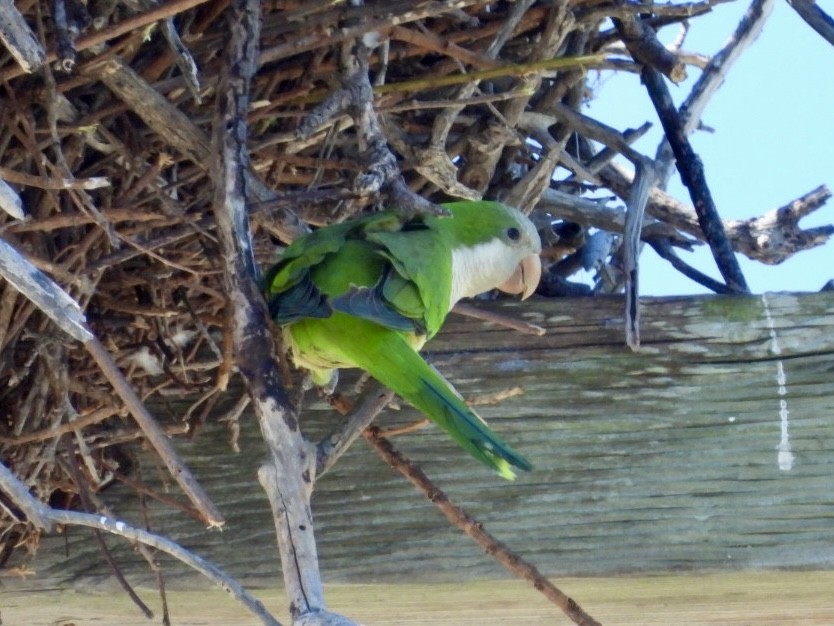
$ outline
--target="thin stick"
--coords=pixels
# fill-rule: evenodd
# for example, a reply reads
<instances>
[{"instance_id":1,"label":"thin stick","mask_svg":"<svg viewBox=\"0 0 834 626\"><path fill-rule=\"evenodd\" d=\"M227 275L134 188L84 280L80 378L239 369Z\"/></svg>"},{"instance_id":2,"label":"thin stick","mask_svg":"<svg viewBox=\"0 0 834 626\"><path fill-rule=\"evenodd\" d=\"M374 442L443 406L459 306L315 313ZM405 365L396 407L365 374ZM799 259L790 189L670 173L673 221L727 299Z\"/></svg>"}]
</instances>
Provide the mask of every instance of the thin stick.
<instances>
[{"instance_id":1,"label":"thin stick","mask_svg":"<svg viewBox=\"0 0 834 626\"><path fill-rule=\"evenodd\" d=\"M724 294L735 293L723 283L712 278L694 268L678 257L666 239L649 239L648 242L658 255L670 262L671 265L685 276L698 283L717 293Z\"/></svg>"},{"instance_id":2,"label":"thin stick","mask_svg":"<svg viewBox=\"0 0 834 626\"><path fill-rule=\"evenodd\" d=\"M75 43L75 51L79 52L106 42L122 35L141 30L145 26L208 2L208 0L174 0L170 2L151 10L139 12L134 16L118 23L78 39ZM11 67L0 73L0 82L6 81L19 76L25 72L19 67ZM58 60L58 55L55 51L51 51L46 54L45 63L51 63Z\"/></svg>"},{"instance_id":3,"label":"thin stick","mask_svg":"<svg viewBox=\"0 0 834 626\"><path fill-rule=\"evenodd\" d=\"M831 45L834 45L834 20L818 6L814 0L788 0L788 4L798 13L803 20Z\"/></svg>"},{"instance_id":4,"label":"thin stick","mask_svg":"<svg viewBox=\"0 0 834 626\"><path fill-rule=\"evenodd\" d=\"M453 307L452 312L469 317L493 323L528 335L541 336L547 333L543 327L506 315L491 311L486 311L466 302L459 302Z\"/></svg>"},{"instance_id":5,"label":"thin stick","mask_svg":"<svg viewBox=\"0 0 834 626\"><path fill-rule=\"evenodd\" d=\"M148 619L153 619L154 615L152 610L147 606L130 583L126 579L113 554L105 541L101 529L92 529L95 539L104 558L117 581L133 602ZM82 505L87 513L94 511L95 507L90 496L88 483L78 468L72 444L65 438L63 443L67 456L65 465L77 488Z\"/></svg>"},{"instance_id":6,"label":"thin stick","mask_svg":"<svg viewBox=\"0 0 834 626\"><path fill-rule=\"evenodd\" d=\"M693 149L685 133L668 89L661 74L652 68L647 66L643 68L642 77L662 124L673 151L682 180L688 189L704 236L711 249L717 265L728 286L736 293L748 293L749 289L719 215L707 183L702 162Z\"/></svg>"},{"instance_id":7,"label":"thin stick","mask_svg":"<svg viewBox=\"0 0 834 626\"><path fill-rule=\"evenodd\" d=\"M317 446L317 478L327 472L373 420L388 404L394 396L394 392L385 388L377 382L365 394L364 398L351 413L347 421L339 428L323 439Z\"/></svg>"},{"instance_id":8,"label":"thin stick","mask_svg":"<svg viewBox=\"0 0 834 626\"><path fill-rule=\"evenodd\" d=\"M533 565L524 560L492 535L479 522L463 509L451 501L447 495L428 478L422 469L403 455L382 435L377 427L371 427L363 431L363 437L393 469L397 470L445 515L448 520L477 542L488 554L496 559L511 572L529 582L567 615L578 626L601 626L598 622L589 615L571 598L565 594L554 585Z\"/></svg>"},{"instance_id":9,"label":"thin stick","mask_svg":"<svg viewBox=\"0 0 834 626\"><path fill-rule=\"evenodd\" d=\"M635 177L627 202L623 247L623 271L625 275L625 331L626 343L631 349L636 351L640 344L639 267L640 239L645 209L649 194L657 179L657 172L653 163L647 159L637 165Z\"/></svg>"},{"instance_id":10,"label":"thin stick","mask_svg":"<svg viewBox=\"0 0 834 626\"><path fill-rule=\"evenodd\" d=\"M80 416L72 422L31 432L17 436L6 436L0 435L0 444L20 446L37 441L41 441L58 437L66 433L74 431L103 421L119 413L118 407L106 406L92 411L90 413Z\"/></svg>"},{"instance_id":11,"label":"thin stick","mask_svg":"<svg viewBox=\"0 0 834 626\"><path fill-rule=\"evenodd\" d=\"M221 526L225 523L223 516L202 488L188 468L181 460L169 438L164 433L120 371L109 353L97 338L93 337L83 345L99 366L102 372L129 410L149 442L163 461L171 474L203 516L203 521L211 526Z\"/></svg>"}]
</instances>

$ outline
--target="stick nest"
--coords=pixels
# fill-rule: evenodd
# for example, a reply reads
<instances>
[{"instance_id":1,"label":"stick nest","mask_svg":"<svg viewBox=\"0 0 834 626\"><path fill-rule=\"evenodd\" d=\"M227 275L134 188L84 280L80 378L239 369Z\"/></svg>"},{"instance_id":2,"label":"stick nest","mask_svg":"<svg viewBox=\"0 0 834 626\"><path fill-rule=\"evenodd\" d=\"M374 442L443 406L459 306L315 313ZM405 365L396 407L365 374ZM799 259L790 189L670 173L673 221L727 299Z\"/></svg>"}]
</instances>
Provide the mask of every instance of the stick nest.
<instances>
[{"instance_id":1,"label":"stick nest","mask_svg":"<svg viewBox=\"0 0 834 626\"><path fill-rule=\"evenodd\" d=\"M609 161L627 148L630 137L577 114L606 71L637 71L648 62L675 81L691 62L704 67L708 59L662 48L635 62L633 26L658 27L691 19L711 9L705 2L651 7L598 0L575 2L333 2L274 0L263 5L259 64L248 120L253 197L249 209L257 262L266 265L277 260L281 246L312 225L325 224L390 203L391 175L377 188L367 183L380 137L364 131L355 102L343 107L333 95L354 88L356 48L362 45L383 147L397 156L396 180L418 196L438 202L450 198L500 198L532 213L542 229L548 266L542 288L545 295L621 290L623 282L618 258L624 211L612 198L628 198L632 180ZM0 178L19 199L23 217L0 213L1 237L81 303L90 324L164 428L172 435L193 436L206 420L227 420L233 437L242 403L225 391L235 373L221 260L212 211L211 138L216 93L228 29L224 19L225 2L100 2L3 0L0 11L23 19L2 27L7 51L0 54ZM83 348L58 330L32 302L8 283L0 281L0 459L42 500L67 507L129 473L133 446L143 435ZM692 209L654 190L642 239L666 249L694 246L704 240ZM729 232L734 248L768 263L826 240L830 230L769 247L760 242L791 226L790 217ZM0 492L0 566L16 546L37 544L38 532ZM581 266L600 271L593 288L566 281ZM591 189L600 200L582 198Z\"/></svg>"}]
</instances>

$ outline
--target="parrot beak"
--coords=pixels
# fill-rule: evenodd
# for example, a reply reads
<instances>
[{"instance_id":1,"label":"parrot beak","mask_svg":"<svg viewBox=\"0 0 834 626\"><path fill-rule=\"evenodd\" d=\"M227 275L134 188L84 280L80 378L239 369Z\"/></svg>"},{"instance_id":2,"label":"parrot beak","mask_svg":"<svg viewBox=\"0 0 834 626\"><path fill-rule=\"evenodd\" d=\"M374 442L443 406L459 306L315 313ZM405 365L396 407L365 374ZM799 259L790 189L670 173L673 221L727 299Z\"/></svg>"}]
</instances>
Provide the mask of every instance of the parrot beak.
<instances>
[{"instance_id":1,"label":"parrot beak","mask_svg":"<svg viewBox=\"0 0 834 626\"><path fill-rule=\"evenodd\" d=\"M512 294L521 294L522 301L533 294L540 280L542 271L540 258L538 254L530 254L521 261L516 269L509 279L497 287L501 291Z\"/></svg>"}]
</instances>

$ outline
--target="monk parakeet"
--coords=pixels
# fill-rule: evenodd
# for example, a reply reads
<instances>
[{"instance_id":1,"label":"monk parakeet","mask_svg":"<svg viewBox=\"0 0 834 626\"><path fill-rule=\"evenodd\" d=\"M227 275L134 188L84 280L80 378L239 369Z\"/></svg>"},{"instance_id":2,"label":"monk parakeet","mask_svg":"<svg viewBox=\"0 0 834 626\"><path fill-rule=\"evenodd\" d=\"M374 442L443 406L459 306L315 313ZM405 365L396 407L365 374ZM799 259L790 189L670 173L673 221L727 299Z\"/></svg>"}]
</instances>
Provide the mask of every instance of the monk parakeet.
<instances>
[{"instance_id":1,"label":"monk parakeet","mask_svg":"<svg viewBox=\"0 0 834 626\"><path fill-rule=\"evenodd\" d=\"M419 215L408 219L394 212L383 212L324 227L294 241L264 277L264 291L271 315L282 328L286 346L290 347L295 365L309 370L316 385L326 385L336 368L360 367L406 400L447 432L465 450L507 479L515 477L510 466L530 471L530 463L510 448L463 400L453 387L417 353L439 330L449 310L460 300L496 288L528 298L540 280L540 238L532 222L516 209L488 201L463 201L444 205L451 216Z\"/></svg>"}]
</instances>

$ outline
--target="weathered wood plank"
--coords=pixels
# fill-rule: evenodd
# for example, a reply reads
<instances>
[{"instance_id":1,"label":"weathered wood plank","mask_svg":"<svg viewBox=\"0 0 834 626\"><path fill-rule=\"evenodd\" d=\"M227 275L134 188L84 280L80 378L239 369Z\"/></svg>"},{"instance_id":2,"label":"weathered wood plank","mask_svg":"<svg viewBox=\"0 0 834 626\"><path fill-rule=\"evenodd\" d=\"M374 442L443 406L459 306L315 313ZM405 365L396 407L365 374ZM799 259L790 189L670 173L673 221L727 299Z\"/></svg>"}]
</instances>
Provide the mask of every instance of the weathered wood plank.
<instances>
[{"instance_id":1,"label":"weathered wood plank","mask_svg":"<svg viewBox=\"0 0 834 626\"><path fill-rule=\"evenodd\" d=\"M404 452L424 462L427 472L503 540L550 574L607 574L628 571L778 567L830 567L834 562L834 497L831 490L834 461L834 294L678 298L646 301L643 317L643 349L635 354L623 346L620 298L598 298L487 305L547 327L545 337L526 336L455 316L431 346L430 359L467 397L521 384L527 393L479 411L537 466L514 483L503 482L463 454L435 427L396 439ZM328 581L433 581L502 576L503 571L454 530L366 447L358 443L317 486L314 507L322 568ZM271 582L278 574L268 505L254 477L264 449L254 422L246 423L238 456L226 449L223 432L208 429L194 444L180 443L180 450L229 521L223 534L209 532L166 509L154 507L153 524L238 575ZM62 541L46 542L34 566L51 580L88 581L108 575L86 534L73 530L66 560ZM316 405L307 413L308 428L324 431L335 418L324 406ZM135 506L117 488L105 495L117 511L137 520ZM415 413L405 410L382 417L385 424L413 420ZM128 549L121 548L121 559L134 560Z\"/></svg>"}]
</instances>

